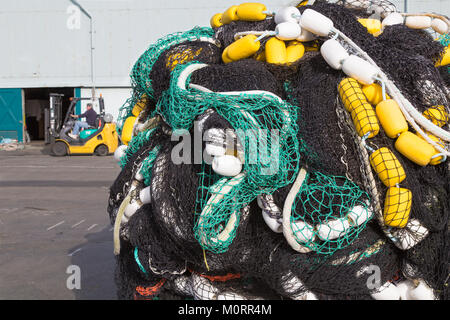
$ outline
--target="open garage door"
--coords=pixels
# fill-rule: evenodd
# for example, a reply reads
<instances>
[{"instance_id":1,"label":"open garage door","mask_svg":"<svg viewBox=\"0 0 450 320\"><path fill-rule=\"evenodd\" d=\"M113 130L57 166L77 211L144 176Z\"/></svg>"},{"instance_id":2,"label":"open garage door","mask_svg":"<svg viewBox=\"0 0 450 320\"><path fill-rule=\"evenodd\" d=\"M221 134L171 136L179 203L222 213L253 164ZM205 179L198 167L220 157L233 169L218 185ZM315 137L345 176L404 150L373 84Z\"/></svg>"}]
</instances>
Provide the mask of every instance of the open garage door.
<instances>
[{"instance_id":1,"label":"open garage door","mask_svg":"<svg viewBox=\"0 0 450 320\"><path fill-rule=\"evenodd\" d=\"M19 142L23 142L23 121L24 117L23 112L23 98L22 89L0 89L0 140L3 138L17 139Z\"/></svg>"}]
</instances>

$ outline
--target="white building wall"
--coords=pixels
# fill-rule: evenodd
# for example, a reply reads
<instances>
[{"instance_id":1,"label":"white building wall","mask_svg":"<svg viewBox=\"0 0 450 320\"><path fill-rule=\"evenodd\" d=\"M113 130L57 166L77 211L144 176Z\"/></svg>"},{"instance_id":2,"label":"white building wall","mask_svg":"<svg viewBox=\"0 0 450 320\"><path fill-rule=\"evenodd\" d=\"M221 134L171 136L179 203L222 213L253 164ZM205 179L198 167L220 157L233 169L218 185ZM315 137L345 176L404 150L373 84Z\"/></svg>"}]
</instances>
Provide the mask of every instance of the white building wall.
<instances>
[{"instance_id":1,"label":"white building wall","mask_svg":"<svg viewBox=\"0 0 450 320\"><path fill-rule=\"evenodd\" d=\"M80 16L79 24L73 4L68 0L0 0L0 38L3 42L0 52L0 88L22 87L81 87L91 85L90 74L90 31L88 17ZM94 18L95 63L96 87L130 86L129 73L134 63L150 44L166 34L191 29L195 26L209 26L209 18L217 12L221 12L234 3L224 0L198 0L192 1L178 0L77 0ZM290 0L267 0L265 5L274 10L290 2Z\"/></svg>"},{"instance_id":2,"label":"white building wall","mask_svg":"<svg viewBox=\"0 0 450 320\"><path fill-rule=\"evenodd\" d=\"M90 74L90 47L89 20L83 15L78 17L71 2L67 0L0 0L0 38L2 42L0 53L0 88L57 87L85 87L91 85ZM166 34L190 29L196 26L209 26L209 17L218 12L222 12L231 5L247 1L207 0L77 0L94 17L95 63L96 87L125 87L130 85L129 73L134 63L150 44ZM432 11L450 15L450 0L408 0L407 12ZM292 0L263 0L271 11L297 1ZM404 10L405 0L392 0L400 10Z\"/></svg>"}]
</instances>

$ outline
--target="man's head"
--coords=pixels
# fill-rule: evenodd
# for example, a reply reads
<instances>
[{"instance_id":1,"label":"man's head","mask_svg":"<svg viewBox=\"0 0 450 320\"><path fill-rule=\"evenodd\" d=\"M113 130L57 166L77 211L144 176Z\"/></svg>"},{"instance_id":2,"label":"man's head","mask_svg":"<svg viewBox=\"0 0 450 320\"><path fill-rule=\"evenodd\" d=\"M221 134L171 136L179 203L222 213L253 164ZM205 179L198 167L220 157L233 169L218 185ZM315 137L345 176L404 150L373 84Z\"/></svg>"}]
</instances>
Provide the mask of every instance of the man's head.
<instances>
[{"instance_id":1,"label":"man's head","mask_svg":"<svg viewBox=\"0 0 450 320\"><path fill-rule=\"evenodd\" d=\"M86 107L88 111L89 110L92 109L92 103L88 103Z\"/></svg>"}]
</instances>

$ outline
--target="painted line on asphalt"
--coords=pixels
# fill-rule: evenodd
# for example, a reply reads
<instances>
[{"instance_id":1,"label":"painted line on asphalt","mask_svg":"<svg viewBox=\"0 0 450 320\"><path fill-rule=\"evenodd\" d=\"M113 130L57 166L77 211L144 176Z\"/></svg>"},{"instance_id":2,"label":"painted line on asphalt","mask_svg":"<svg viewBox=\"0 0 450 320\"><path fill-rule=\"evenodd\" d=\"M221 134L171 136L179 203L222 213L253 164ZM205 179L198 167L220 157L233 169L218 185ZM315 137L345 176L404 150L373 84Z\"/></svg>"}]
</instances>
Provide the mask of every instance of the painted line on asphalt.
<instances>
[{"instance_id":1,"label":"painted line on asphalt","mask_svg":"<svg viewBox=\"0 0 450 320\"><path fill-rule=\"evenodd\" d=\"M95 224L91 226L86 230L89 231L94 228L94 227L98 225L99 224Z\"/></svg>"},{"instance_id":2,"label":"painted line on asphalt","mask_svg":"<svg viewBox=\"0 0 450 320\"><path fill-rule=\"evenodd\" d=\"M58 223L48 228L47 227L47 231L48 231L66 222L64 221L62 221Z\"/></svg>"},{"instance_id":3,"label":"painted line on asphalt","mask_svg":"<svg viewBox=\"0 0 450 320\"><path fill-rule=\"evenodd\" d=\"M75 224L70 227L73 228L74 228L79 225L86 221L84 218L83 220L82 220Z\"/></svg>"},{"instance_id":4,"label":"painted line on asphalt","mask_svg":"<svg viewBox=\"0 0 450 320\"><path fill-rule=\"evenodd\" d=\"M82 248L79 248L73 251L73 252L68 254L68 256L72 256L76 253L82 250Z\"/></svg>"},{"instance_id":5,"label":"painted line on asphalt","mask_svg":"<svg viewBox=\"0 0 450 320\"><path fill-rule=\"evenodd\" d=\"M0 208L0 213L11 213L15 211L19 210L19 208L2 208L1 210Z\"/></svg>"}]
</instances>

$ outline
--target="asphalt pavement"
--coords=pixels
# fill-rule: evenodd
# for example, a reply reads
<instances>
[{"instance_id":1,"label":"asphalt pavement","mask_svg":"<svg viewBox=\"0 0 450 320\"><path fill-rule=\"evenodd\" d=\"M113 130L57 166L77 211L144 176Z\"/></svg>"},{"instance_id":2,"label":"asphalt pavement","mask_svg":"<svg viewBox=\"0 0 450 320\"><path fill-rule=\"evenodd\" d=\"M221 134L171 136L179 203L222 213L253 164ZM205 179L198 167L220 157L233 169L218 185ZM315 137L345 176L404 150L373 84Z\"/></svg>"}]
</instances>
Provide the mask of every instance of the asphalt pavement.
<instances>
[{"instance_id":1,"label":"asphalt pavement","mask_svg":"<svg viewBox=\"0 0 450 320\"><path fill-rule=\"evenodd\" d=\"M113 157L83 156L53 157L48 154L48 149L37 146L18 151L0 151L0 299L12 299L67 300L116 299L116 288L114 282L113 234L106 209L110 187L120 170Z\"/></svg>"}]
</instances>

